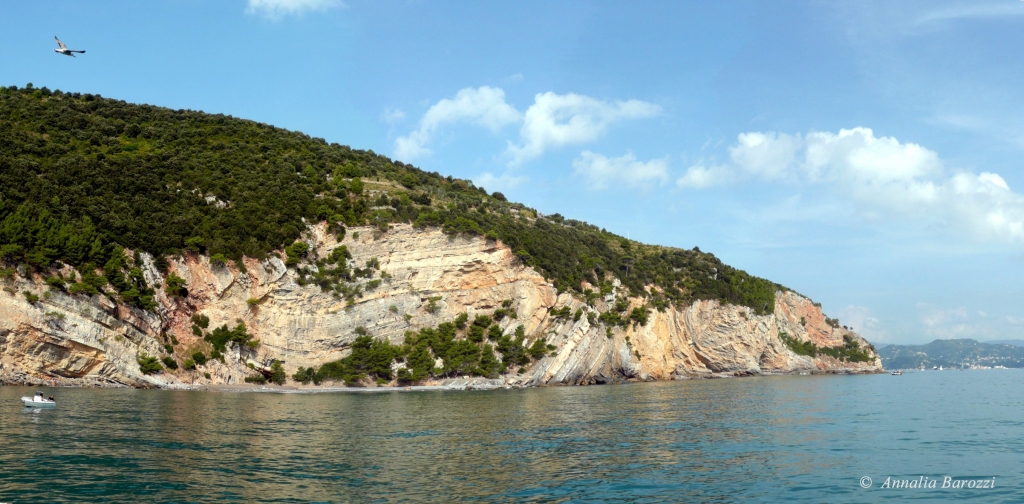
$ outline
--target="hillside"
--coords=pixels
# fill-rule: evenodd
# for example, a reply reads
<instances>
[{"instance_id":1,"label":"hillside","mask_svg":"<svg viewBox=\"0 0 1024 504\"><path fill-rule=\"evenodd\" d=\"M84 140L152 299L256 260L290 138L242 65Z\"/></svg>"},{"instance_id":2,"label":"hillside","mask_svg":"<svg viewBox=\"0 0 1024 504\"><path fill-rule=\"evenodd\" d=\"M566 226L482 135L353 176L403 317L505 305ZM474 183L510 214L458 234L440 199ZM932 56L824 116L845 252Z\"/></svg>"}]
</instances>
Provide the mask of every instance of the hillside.
<instances>
[{"instance_id":1,"label":"hillside","mask_svg":"<svg viewBox=\"0 0 1024 504\"><path fill-rule=\"evenodd\" d=\"M654 307L709 298L746 306L762 312L772 306L777 285L723 264L710 253L638 244L582 222L555 215L545 216L465 181L426 172L386 157L250 121L198 112L130 104L93 95L70 94L28 87L19 89L0 88L0 220L0 253L9 264L22 262L41 270L59 261L69 264L105 266L118 246L149 253L159 258L191 251L238 260L245 256L260 259L295 242L308 223L326 222L338 234L348 226L373 225L385 231L390 223L412 223L419 227L439 227L449 234L481 235L500 240L562 290L583 291L583 281L597 288L610 276L619 279L635 295L649 296Z\"/></svg>"},{"instance_id":2,"label":"hillside","mask_svg":"<svg viewBox=\"0 0 1024 504\"><path fill-rule=\"evenodd\" d=\"M893 369L906 369L931 368L937 366L948 368L965 366L986 367L1004 366L1010 368L1024 367L1024 348L1016 345L1001 343L984 343L971 339L954 339L950 340L937 340L924 345L890 345L878 350L885 367Z\"/></svg>"},{"instance_id":3,"label":"hillside","mask_svg":"<svg viewBox=\"0 0 1024 504\"><path fill-rule=\"evenodd\" d=\"M192 111L174 110L28 86L0 89L0 310L0 361L12 381L32 381L44 376L157 386L188 380L213 383L293 377L300 382L405 383L473 376L530 384L574 383L726 373L872 370L881 366L868 343L820 312L820 306L776 284L728 266L709 253L641 244L557 214L547 216L466 181L423 171L399 161L250 121Z\"/></svg>"}]
</instances>

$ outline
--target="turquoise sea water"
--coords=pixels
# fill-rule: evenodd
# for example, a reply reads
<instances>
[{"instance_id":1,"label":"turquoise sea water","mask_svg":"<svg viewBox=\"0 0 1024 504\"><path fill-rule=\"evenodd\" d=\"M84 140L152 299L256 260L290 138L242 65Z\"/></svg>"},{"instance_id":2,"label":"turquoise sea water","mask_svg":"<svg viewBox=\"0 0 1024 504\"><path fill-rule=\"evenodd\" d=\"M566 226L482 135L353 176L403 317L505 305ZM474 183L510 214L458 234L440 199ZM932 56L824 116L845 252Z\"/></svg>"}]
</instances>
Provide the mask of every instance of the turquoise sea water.
<instances>
[{"instance_id":1,"label":"turquoise sea water","mask_svg":"<svg viewBox=\"0 0 1024 504\"><path fill-rule=\"evenodd\" d=\"M215 501L274 502L470 502L729 502L743 500L810 502L869 502L892 499L1024 502L1024 370L912 372L902 376L789 376L500 391L289 394L72 389L40 389L60 402L55 410L29 411L18 400L36 389L0 386L0 502L192 502ZM996 480L993 489L942 489L943 477ZM937 480L936 489L880 489L886 478ZM860 487L864 475L873 479L871 488Z\"/></svg>"}]
</instances>

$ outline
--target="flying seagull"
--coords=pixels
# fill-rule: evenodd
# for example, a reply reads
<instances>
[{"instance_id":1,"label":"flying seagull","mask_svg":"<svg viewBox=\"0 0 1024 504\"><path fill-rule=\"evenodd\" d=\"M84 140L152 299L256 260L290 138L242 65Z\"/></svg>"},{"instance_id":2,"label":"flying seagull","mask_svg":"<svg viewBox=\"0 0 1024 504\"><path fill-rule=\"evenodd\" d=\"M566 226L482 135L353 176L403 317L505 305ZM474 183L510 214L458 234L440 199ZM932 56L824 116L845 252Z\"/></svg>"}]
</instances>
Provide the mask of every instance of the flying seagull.
<instances>
[{"instance_id":1,"label":"flying seagull","mask_svg":"<svg viewBox=\"0 0 1024 504\"><path fill-rule=\"evenodd\" d=\"M74 53L84 53L87 51L81 50L72 50L68 49L64 43L60 39L55 36L55 38L60 48L55 48L54 51L61 54L69 56L74 57Z\"/></svg>"}]
</instances>

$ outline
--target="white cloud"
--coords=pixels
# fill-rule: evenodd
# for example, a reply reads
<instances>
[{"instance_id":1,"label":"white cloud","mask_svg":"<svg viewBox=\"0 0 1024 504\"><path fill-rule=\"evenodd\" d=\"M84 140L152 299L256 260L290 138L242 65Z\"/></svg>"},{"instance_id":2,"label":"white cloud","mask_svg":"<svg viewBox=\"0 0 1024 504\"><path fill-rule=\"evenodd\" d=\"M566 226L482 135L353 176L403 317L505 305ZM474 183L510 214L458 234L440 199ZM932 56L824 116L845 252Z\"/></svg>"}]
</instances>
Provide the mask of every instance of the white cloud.
<instances>
[{"instance_id":1,"label":"white cloud","mask_svg":"<svg viewBox=\"0 0 1024 504\"><path fill-rule=\"evenodd\" d=\"M667 159L654 159L646 162L638 161L632 152L616 158L609 158L603 155L589 151L583 151L573 163L576 174L584 176L590 189L607 189L610 184L620 184L635 187L645 187L655 183L665 183L668 178L668 166Z\"/></svg>"},{"instance_id":2,"label":"white cloud","mask_svg":"<svg viewBox=\"0 0 1024 504\"><path fill-rule=\"evenodd\" d=\"M500 176L496 176L489 172L486 172L475 178L477 185L486 189L491 192L509 190L518 187L529 180L527 176L514 176L506 172Z\"/></svg>"},{"instance_id":3,"label":"white cloud","mask_svg":"<svg viewBox=\"0 0 1024 504\"><path fill-rule=\"evenodd\" d=\"M966 308L960 307L949 309L944 309L933 306L926 303L917 303L918 310L921 310L921 321L924 326L928 328L935 328L958 323L968 320L969 316Z\"/></svg>"},{"instance_id":4,"label":"white cloud","mask_svg":"<svg viewBox=\"0 0 1024 504\"><path fill-rule=\"evenodd\" d=\"M723 185L732 182L734 178L733 170L726 166L716 166L706 167L702 165L695 165L688 168L683 177L677 179L676 184L679 188L703 189L718 185Z\"/></svg>"},{"instance_id":5,"label":"white cloud","mask_svg":"<svg viewBox=\"0 0 1024 504\"><path fill-rule=\"evenodd\" d=\"M971 4L936 10L919 17L914 23L920 25L938 22L965 19L996 19L1010 17L1024 16L1024 6L1019 2L998 2L1000 3L977 4Z\"/></svg>"},{"instance_id":6,"label":"white cloud","mask_svg":"<svg viewBox=\"0 0 1024 504\"><path fill-rule=\"evenodd\" d=\"M418 128L395 141L394 157L408 160L430 154L429 144L437 130L443 125L460 122L468 122L496 132L510 124L521 123L519 144L509 141L504 155L511 159L508 166L515 166L540 155L550 148L591 142L602 136L611 124L622 120L652 117L662 110L656 105L638 100L608 102L572 93L561 95L551 92L536 94L534 102L523 115L505 101L503 89L484 86L479 88L464 88L452 98L443 99L431 107L421 119ZM519 73L512 77L522 78Z\"/></svg>"},{"instance_id":7,"label":"white cloud","mask_svg":"<svg viewBox=\"0 0 1024 504\"><path fill-rule=\"evenodd\" d=\"M972 320L966 307L944 308L925 303L917 303L919 318L923 333L931 338L940 339L972 338L984 340L993 338L997 334L989 324Z\"/></svg>"},{"instance_id":8,"label":"white cloud","mask_svg":"<svg viewBox=\"0 0 1024 504\"><path fill-rule=\"evenodd\" d=\"M478 88L463 88L452 98L443 99L431 107L420 120L418 129L406 136L398 138L395 143L395 157L406 161L431 154L427 146L438 128L447 124L462 122L467 122L481 126L495 132L507 125L521 121L521 114L511 106L505 103L503 90L486 86Z\"/></svg>"},{"instance_id":9,"label":"white cloud","mask_svg":"<svg viewBox=\"0 0 1024 504\"><path fill-rule=\"evenodd\" d=\"M733 164L746 172L769 180L787 178L787 167L793 164L801 140L799 135L793 136L771 132L767 133L755 133L741 133L738 137L738 145L730 148L730 157Z\"/></svg>"},{"instance_id":10,"label":"white cloud","mask_svg":"<svg viewBox=\"0 0 1024 504\"><path fill-rule=\"evenodd\" d=\"M396 107L390 107L385 109L381 117L384 122L388 124L395 124L402 121L405 117L405 113L400 109Z\"/></svg>"},{"instance_id":11,"label":"white cloud","mask_svg":"<svg viewBox=\"0 0 1024 504\"><path fill-rule=\"evenodd\" d=\"M287 15L299 15L311 11L324 11L331 8L344 7L345 5L342 1L338 0L248 0L248 5L246 12L250 14L259 14L269 19L278 20Z\"/></svg>"},{"instance_id":12,"label":"white cloud","mask_svg":"<svg viewBox=\"0 0 1024 504\"><path fill-rule=\"evenodd\" d=\"M529 107L524 115L520 135L520 145L510 142L506 152L511 158L510 165L516 165L540 155L549 148L591 142L600 137L612 123L622 120L651 117L659 113L661 109L656 105L638 100L608 102L572 93L561 95L551 92L536 94L534 104Z\"/></svg>"},{"instance_id":13,"label":"white cloud","mask_svg":"<svg viewBox=\"0 0 1024 504\"><path fill-rule=\"evenodd\" d=\"M977 238L1024 242L1024 196L1011 190L1003 178L995 173L959 171L950 174L936 153L914 143L902 143L891 137L876 137L871 129L859 127L837 132L812 132L804 136L773 133L746 133L739 135L736 145L730 148L730 163L709 168L702 165L693 165L677 183L680 188L701 188L738 182L754 178L766 181L785 181L796 184L825 186L856 204L869 215L899 215L937 220L940 224L955 227Z\"/></svg>"},{"instance_id":14,"label":"white cloud","mask_svg":"<svg viewBox=\"0 0 1024 504\"><path fill-rule=\"evenodd\" d=\"M850 328L871 342L879 342L888 341L888 334L883 328L879 319L874 316L870 308L861 306L850 305L845 308L838 310L837 315L842 324Z\"/></svg>"},{"instance_id":15,"label":"white cloud","mask_svg":"<svg viewBox=\"0 0 1024 504\"><path fill-rule=\"evenodd\" d=\"M1008 316L1006 316L1005 319L1008 324L1013 325L1024 325L1024 317Z\"/></svg>"}]
</instances>

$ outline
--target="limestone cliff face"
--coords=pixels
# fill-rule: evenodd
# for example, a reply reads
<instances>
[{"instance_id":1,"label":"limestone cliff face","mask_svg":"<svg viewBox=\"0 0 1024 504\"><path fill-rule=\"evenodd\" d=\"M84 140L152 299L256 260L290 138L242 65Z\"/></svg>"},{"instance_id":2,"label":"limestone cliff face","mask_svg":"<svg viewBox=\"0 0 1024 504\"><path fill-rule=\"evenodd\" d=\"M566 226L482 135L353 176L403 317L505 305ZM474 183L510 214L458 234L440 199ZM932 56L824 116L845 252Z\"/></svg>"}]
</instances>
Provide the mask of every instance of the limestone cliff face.
<instances>
[{"instance_id":1,"label":"limestone cliff face","mask_svg":"<svg viewBox=\"0 0 1024 504\"><path fill-rule=\"evenodd\" d=\"M357 327L363 326L373 335L401 344L405 332L451 320L461 313L490 313L505 300L511 300L516 319L505 318L500 325L507 332L524 324L529 343L542 336L557 349L519 373L503 376L504 383L515 386L604 383L613 381L791 372L874 372L883 368L875 352L871 363L846 363L824 355L813 358L792 353L778 336L780 332L822 347L842 346L845 335L866 347L868 342L847 330L830 326L818 306L794 292L777 292L774 314L759 316L747 308L705 301L652 314L646 326L611 330L584 317L556 318L548 313L551 307L587 308L583 301L558 293L538 272L520 264L507 246L480 238L450 237L438 231L399 226L383 234L371 228L351 229L344 241L357 266L377 257L384 279L351 304L312 285L299 285L296 273L275 256L263 261L245 259L243 273L233 264L211 264L207 257L189 256L171 263L170 270L187 281L188 297L172 299L159 289L156 314L115 304L104 296L75 296L48 290L39 277L26 278L24 272L4 282L0 297L0 382L158 387L197 384L239 383L254 372L247 365L261 366L272 359L282 359L290 376L297 367L318 365L347 355ZM194 350L209 351L210 345L192 333L192 314L207 314L213 327L243 322L261 343L256 349L230 347L223 362L213 360L193 371L180 370L143 375L136 361L138 354L165 356L165 344L175 339L174 354L179 363ZM324 257L340 243L316 226L307 233L312 255ZM151 285L163 284L163 277L143 253L144 274ZM615 293L596 303L596 310L607 311ZM30 304L23 292L38 294L41 300Z\"/></svg>"}]
</instances>

